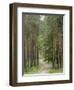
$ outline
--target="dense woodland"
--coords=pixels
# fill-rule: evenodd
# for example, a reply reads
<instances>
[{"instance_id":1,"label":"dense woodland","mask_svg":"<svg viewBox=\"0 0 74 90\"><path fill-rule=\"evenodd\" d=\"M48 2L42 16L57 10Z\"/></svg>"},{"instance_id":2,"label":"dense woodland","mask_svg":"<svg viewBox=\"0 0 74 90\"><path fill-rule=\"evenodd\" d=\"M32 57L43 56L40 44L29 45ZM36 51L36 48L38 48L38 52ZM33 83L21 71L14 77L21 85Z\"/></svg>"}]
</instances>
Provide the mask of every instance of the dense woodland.
<instances>
[{"instance_id":1,"label":"dense woodland","mask_svg":"<svg viewBox=\"0 0 74 90\"><path fill-rule=\"evenodd\" d=\"M37 72L38 70L41 66L38 64L40 64L40 60L42 57L43 61L43 62L47 62L48 64L51 63L52 65L52 70L55 69L62 69L63 67L63 15L41 15L29 14L25 14L24 17L24 70L26 73L33 69L33 68L37 68L36 69Z\"/></svg>"}]
</instances>

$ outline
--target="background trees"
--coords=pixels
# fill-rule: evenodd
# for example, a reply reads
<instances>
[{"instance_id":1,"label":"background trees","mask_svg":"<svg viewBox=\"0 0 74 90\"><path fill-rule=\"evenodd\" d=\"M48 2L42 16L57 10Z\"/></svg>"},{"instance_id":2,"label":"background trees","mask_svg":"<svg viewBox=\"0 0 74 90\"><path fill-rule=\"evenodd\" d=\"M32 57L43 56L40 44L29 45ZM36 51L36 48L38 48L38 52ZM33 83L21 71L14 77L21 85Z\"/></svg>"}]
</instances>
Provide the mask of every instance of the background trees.
<instances>
[{"instance_id":1,"label":"background trees","mask_svg":"<svg viewBox=\"0 0 74 90\"><path fill-rule=\"evenodd\" d=\"M63 15L34 15L26 14L28 15L24 15L24 58L25 56L24 60L25 60L24 64L25 68L25 72L29 71L29 68L30 70L33 66L35 69L35 67L39 68L39 62L41 58L42 58L44 62L47 62L52 64L52 68L55 69L62 69L63 67Z\"/></svg>"},{"instance_id":2,"label":"background trees","mask_svg":"<svg viewBox=\"0 0 74 90\"><path fill-rule=\"evenodd\" d=\"M47 30L46 31L48 32L46 36L46 39L45 42L46 40L45 45L44 48L45 46L45 60L48 60L48 62L51 61L53 66L53 68L62 68L63 62L63 57L62 59L63 55L63 16L58 15L60 16L56 15L55 16L53 15L49 15L48 17L47 15L45 22L46 20L46 25L47 29L46 27Z\"/></svg>"},{"instance_id":3,"label":"background trees","mask_svg":"<svg viewBox=\"0 0 74 90\"><path fill-rule=\"evenodd\" d=\"M25 56L25 60L24 65L25 63L25 71L27 71L33 66L38 66L39 62L38 57L39 59L38 55L38 51L39 53L38 48L37 44L39 44L37 42L39 41L37 41L39 29L39 24L40 20L39 17L41 16L37 15L25 15L24 18L24 29L25 27L24 34L24 48L25 54L24 52Z\"/></svg>"}]
</instances>

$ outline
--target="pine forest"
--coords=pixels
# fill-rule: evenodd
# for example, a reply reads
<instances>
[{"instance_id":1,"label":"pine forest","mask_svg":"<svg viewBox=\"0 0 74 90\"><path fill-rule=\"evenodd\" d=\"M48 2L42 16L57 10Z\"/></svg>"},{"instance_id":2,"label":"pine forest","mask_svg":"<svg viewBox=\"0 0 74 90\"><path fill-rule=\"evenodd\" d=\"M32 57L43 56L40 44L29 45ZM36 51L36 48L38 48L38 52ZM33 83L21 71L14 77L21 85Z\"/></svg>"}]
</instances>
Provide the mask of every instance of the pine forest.
<instances>
[{"instance_id":1,"label":"pine forest","mask_svg":"<svg viewBox=\"0 0 74 90\"><path fill-rule=\"evenodd\" d=\"M63 71L63 15L55 14L45 14L47 15L43 14L41 15L39 14L23 14L24 30L23 28L24 32L24 38L23 42L24 46L24 74L44 74L49 73L47 74L54 73L62 73Z\"/></svg>"}]
</instances>

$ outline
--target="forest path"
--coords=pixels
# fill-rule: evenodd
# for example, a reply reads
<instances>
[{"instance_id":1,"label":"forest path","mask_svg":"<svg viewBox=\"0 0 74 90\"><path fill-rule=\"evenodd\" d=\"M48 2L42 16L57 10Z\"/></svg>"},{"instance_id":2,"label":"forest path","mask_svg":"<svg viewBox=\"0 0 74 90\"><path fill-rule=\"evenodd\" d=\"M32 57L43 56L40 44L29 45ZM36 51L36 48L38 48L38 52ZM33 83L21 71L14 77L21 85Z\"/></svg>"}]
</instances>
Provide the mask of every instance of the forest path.
<instances>
[{"instance_id":1,"label":"forest path","mask_svg":"<svg viewBox=\"0 0 74 90\"><path fill-rule=\"evenodd\" d=\"M40 69L40 71L41 75L43 73L48 73L51 68L52 68L52 64L47 62L42 59L40 59L39 63Z\"/></svg>"}]
</instances>

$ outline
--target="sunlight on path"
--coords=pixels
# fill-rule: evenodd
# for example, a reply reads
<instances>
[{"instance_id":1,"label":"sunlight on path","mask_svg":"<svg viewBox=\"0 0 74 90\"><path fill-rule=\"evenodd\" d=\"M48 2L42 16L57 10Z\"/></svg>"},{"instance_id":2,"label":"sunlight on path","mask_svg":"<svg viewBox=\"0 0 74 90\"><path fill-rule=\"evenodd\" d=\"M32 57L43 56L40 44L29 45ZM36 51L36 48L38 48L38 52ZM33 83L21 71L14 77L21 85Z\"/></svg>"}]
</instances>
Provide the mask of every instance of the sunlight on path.
<instances>
[{"instance_id":1,"label":"sunlight on path","mask_svg":"<svg viewBox=\"0 0 74 90\"><path fill-rule=\"evenodd\" d=\"M41 74L44 73L48 73L48 72L52 67L53 66L49 63L48 63L42 59L41 58L39 64L40 68L40 72Z\"/></svg>"}]
</instances>

